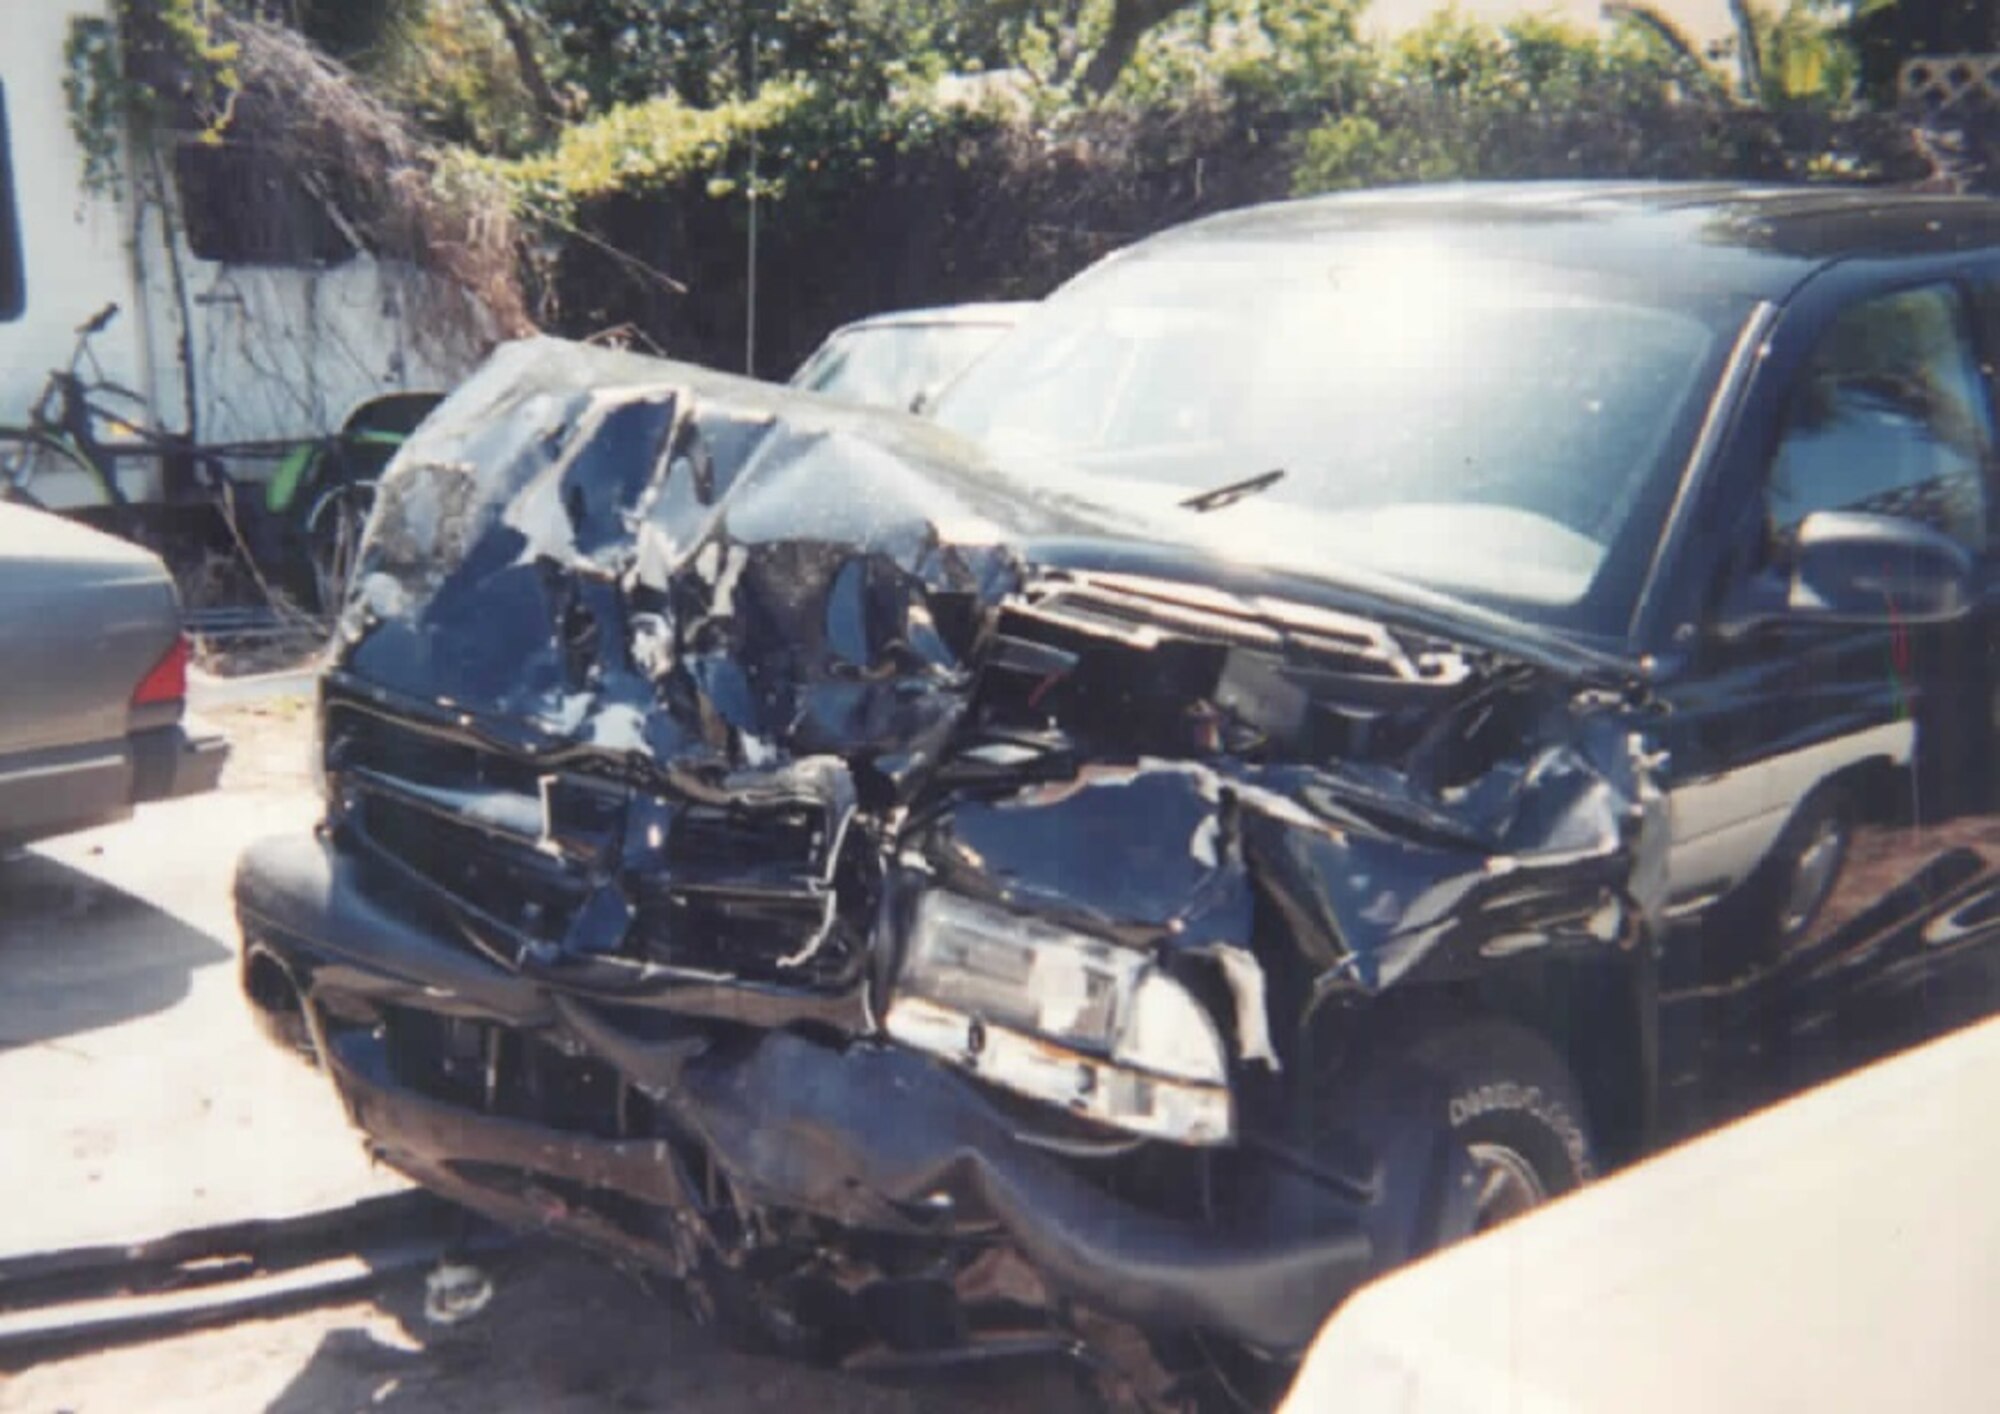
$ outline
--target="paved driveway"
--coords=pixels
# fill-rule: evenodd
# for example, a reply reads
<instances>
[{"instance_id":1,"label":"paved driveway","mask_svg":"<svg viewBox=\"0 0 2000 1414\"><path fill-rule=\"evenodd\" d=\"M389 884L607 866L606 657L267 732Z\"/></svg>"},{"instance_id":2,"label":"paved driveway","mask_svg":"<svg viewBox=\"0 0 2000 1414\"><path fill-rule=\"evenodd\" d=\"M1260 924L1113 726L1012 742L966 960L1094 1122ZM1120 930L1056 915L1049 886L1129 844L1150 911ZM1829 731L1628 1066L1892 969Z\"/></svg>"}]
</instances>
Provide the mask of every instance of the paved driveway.
<instances>
[{"instance_id":1,"label":"paved driveway","mask_svg":"<svg viewBox=\"0 0 2000 1414\"><path fill-rule=\"evenodd\" d=\"M367 1164L322 1079L270 1046L251 1026L237 995L228 884L239 849L263 833L304 825L316 807L304 770L306 723L303 698L284 698L218 713L239 747L222 792L144 809L130 822L69 836L0 863L0 1163L0 1255L149 1238L192 1227L327 1208L399 1185Z\"/></svg>"}]
</instances>

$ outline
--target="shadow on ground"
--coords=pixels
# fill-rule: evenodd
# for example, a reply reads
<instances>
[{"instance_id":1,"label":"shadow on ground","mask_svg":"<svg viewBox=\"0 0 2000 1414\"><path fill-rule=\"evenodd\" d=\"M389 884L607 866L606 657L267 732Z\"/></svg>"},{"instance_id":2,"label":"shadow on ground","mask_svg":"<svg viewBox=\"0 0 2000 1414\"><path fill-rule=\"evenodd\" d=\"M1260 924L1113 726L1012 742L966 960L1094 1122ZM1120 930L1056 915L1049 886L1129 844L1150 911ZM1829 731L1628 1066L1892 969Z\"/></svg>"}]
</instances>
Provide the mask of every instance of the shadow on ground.
<instances>
[{"instance_id":1,"label":"shadow on ground","mask_svg":"<svg viewBox=\"0 0 2000 1414\"><path fill-rule=\"evenodd\" d=\"M905 1388L866 1383L823 1370L734 1352L630 1277L588 1256L554 1245L532 1243L491 1264L495 1294L481 1314L455 1327L433 1326L423 1314L423 1275L394 1279L374 1297L374 1311L387 1320L356 1321L324 1332L310 1359L266 1408L266 1414L322 1414L331 1410L422 1411L429 1414L500 1414L508 1411L595 1414L611 1411L671 1409L678 1414L717 1414L751 1408L855 1414L1080 1414L1087 1407L1069 1370L1048 1368L984 1374Z\"/></svg>"},{"instance_id":2,"label":"shadow on ground","mask_svg":"<svg viewBox=\"0 0 2000 1414\"><path fill-rule=\"evenodd\" d=\"M231 951L211 937L134 896L72 868L34 853L0 859L0 1050L43 1043L150 1015L175 1005L187 995L194 970L229 962Z\"/></svg>"}]
</instances>

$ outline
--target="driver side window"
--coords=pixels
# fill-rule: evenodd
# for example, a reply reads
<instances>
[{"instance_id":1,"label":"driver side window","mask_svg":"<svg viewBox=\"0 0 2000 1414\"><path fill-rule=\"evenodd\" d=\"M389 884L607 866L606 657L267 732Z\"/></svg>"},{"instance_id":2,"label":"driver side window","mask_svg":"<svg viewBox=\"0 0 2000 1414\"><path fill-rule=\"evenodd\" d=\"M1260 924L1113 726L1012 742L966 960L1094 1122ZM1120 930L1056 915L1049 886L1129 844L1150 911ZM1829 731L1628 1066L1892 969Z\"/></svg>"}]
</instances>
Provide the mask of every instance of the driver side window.
<instances>
[{"instance_id":1,"label":"driver side window","mask_svg":"<svg viewBox=\"0 0 2000 1414\"><path fill-rule=\"evenodd\" d=\"M1823 509L1869 512L1921 522L1982 553L1988 544L1991 509L1986 476L1994 456L1995 434L1963 302L1953 285L1937 284L1870 298L1841 313L1823 335L1793 393L1765 492L1768 527L1774 546L1787 545L1806 516Z\"/></svg>"}]
</instances>

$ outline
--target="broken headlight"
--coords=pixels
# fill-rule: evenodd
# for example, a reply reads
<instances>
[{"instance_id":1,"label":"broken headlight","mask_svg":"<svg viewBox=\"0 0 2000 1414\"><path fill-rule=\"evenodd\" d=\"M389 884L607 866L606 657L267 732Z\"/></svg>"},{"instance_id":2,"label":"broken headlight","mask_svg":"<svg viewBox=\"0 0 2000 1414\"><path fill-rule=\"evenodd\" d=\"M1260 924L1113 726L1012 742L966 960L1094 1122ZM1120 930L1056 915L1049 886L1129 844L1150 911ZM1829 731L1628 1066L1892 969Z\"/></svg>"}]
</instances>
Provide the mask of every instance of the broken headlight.
<instances>
[{"instance_id":1,"label":"broken headlight","mask_svg":"<svg viewBox=\"0 0 2000 1414\"><path fill-rule=\"evenodd\" d=\"M1187 1143L1224 1143L1232 1131L1225 1051L1218 1029L1197 1000L1142 952L935 890L918 907L897 992L884 1023L893 1039L956 1062L998 1085L1126 1130Z\"/></svg>"}]
</instances>

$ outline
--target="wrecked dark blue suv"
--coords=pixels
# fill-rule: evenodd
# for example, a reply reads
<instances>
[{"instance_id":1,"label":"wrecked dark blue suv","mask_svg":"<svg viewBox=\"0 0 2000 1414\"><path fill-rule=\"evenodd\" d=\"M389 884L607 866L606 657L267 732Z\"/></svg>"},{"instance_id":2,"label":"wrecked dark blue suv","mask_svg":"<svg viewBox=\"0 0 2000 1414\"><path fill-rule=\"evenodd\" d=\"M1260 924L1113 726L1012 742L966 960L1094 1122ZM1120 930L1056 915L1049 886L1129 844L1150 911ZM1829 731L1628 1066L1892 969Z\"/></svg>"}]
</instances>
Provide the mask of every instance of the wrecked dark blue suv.
<instances>
[{"instance_id":1,"label":"wrecked dark blue suv","mask_svg":"<svg viewBox=\"0 0 2000 1414\"><path fill-rule=\"evenodd\" d=\"M1864 192L1581 186L1418 190L1257 207L1166 233L1085 272L941 398L936 427L656 361L545 341L507 346L415 435L388 476L322 691L325 823L251 851L238 880L246 990L273 1031L316 1054L380 1157L447 1195L680 1275L699 1310L801 1354L874 1371L1046 1352L1087 1353L1125 1395L1156 1402L1281 1371L1340 1297L1372 1272L1521 1211L1721 1114L1991 1009L1999 899L1994 362L2000 347L2000 204Z\"/></svg>"}]
</instances>

